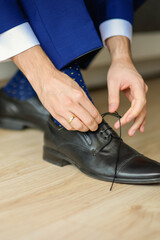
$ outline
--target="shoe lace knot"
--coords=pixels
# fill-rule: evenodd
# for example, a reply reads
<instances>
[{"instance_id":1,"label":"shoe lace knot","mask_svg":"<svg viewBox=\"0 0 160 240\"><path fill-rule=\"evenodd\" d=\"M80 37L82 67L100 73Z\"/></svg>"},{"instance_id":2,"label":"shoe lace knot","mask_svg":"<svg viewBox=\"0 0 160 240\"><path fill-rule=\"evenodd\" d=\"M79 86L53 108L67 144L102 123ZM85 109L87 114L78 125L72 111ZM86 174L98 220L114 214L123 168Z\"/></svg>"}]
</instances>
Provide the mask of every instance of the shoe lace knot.
<instances>
[{"instance_id":1,"label":"shoe lace knot","mask_svg":"<svg viewBox=\"0 0 160 240\"><path fill-rule=\"evenodd\" d=\"M106 129L100 131L100 134L104 136L104 138L108 138L110 136L117 138L121 138L121 134L122 136L121 131L121 120L120 122L121 117L118 112L110 113L111 112L106 112L102 114L101 113L102 118L103 118L108 115L110 115L118 118L120 127L120 131L119 136L118 136L114 134L113 133L112 129L109 125Z\"/></svg>"}]
</instances>

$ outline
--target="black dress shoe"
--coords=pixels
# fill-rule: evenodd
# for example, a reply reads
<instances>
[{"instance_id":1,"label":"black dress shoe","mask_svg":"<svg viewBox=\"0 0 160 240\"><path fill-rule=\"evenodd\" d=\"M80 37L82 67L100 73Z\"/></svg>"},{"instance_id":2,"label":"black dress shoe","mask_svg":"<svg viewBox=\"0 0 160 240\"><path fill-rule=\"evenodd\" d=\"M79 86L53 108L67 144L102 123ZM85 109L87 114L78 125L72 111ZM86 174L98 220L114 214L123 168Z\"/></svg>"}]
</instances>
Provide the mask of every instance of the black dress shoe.
<instances>
[{"instance_id":1,"label":"black dress shoe","mask_svg":"<svg viewBox=\"0 0 160 240\"><path fill-rule=\"evenodd\" d=\"M145 184L160 183L160 163L150 159L139 153L129 146L123 142L123 141L104 120L104 118L102 122L99 126L98 130L94 132L90 131L86 132L74 131L69 131L64 128L59 128L50 118L45 130L44 143L44 153L43 158L48 161L61 167L69 164L73 164L78 168L84 173L92 177L96 178L100 180L109 181L114 181L119 183L136 184Z\"/></svg>"},{"instance_id":2,"label":"black dress shoe","mask_svg":"<svg viewBox=\"0 0 160 240\"><path fill-rule=\"evenodd\" d=\"M10 129L19 130L29 127L30 128L36 128L41 129L43 130L48 120L49 114L45 108L42 105L37 96L34 97L24 101L21 101L10 97L4 93L2 89L0 91L0 128Z\"/></svg>"}]
</instances>

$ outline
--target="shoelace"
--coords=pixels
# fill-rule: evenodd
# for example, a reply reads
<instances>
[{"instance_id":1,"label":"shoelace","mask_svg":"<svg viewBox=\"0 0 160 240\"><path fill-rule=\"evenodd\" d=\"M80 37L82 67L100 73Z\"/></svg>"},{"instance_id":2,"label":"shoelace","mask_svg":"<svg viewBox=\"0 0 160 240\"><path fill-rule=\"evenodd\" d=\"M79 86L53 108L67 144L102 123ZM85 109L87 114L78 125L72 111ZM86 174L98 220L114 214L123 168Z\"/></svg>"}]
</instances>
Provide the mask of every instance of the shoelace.
<instances>
[{"instance_id":1,"label":"shoelace","mask_svg":"<svg viewBox=\"0 0 160 240\"><path fill-rule=\"evenodd\" d=\"M115 183L115 180L117 176L117 169L120 155L121 141L119 143L117 155L115 166L114 176L112 182L110 189L110 191L112 191L114 183ZM111 112L108 112L104 113L101 115L103 119L106 115L110 115L118 118L119 122L120 130L119 138L121 138L121 120L120 122L121 116L117 113L119 112L109 113ZM105 131L109 129L110 129L112 128L108 128L103 131ZM111 135L114 137L112 134Z\"/></svg>"}]
</instances>

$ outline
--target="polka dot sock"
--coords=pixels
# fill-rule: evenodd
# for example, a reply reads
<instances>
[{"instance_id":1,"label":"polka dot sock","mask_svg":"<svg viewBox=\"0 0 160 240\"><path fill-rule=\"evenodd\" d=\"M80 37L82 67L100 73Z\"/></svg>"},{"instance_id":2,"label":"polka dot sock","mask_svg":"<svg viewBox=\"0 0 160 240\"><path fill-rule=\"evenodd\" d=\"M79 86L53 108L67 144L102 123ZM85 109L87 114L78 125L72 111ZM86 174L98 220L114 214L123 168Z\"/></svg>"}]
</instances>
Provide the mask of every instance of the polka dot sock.
<instances>
[{"instance_id":1,"label":"polka dot sock","mask_svg":"<svg viewBox=\"0 0 160 240\"><path fill-rule=\"evenodd\" d=\"M36 94L26 77L25 77L21 71L18 71L13 77L7 84L6 86L2 88L5 93L9 96L13 98L17 99L21 101L23 101L33 97L37 95Z\"/></svg>"},{"instance_id":2,"label":"polka dot sock","mask_svg":"<svg viewBox=\"0 0 160 240\"><path fill-rule=\"evenodd\" d=\"M73 63L67 66L60 70L62 71L62 72L66 74L79 84L79 85L84 91L88 97L91 101L93 104L93 101L89 93L83 78L80 70L80 67L77 61L74 61ZM54 117L53 120L59 127L63 127L62 126Z\"/></svg>"}]
</instances>

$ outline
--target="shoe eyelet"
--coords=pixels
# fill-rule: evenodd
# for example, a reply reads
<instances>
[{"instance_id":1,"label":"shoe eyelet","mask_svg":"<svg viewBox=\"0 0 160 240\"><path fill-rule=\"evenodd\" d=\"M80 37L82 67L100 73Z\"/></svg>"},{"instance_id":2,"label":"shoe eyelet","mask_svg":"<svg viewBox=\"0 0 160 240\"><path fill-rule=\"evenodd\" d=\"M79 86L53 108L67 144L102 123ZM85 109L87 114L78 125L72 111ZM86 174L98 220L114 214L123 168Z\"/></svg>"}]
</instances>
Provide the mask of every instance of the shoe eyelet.
<instances>
[{"instance_id":1,"label":"shoe eyelet","mask_svg":"<svg viewBox=\"0 0 160 240\"><path fill-rule=\"evenodd\" d=\"M101 136L103 133L101 130L100 132Z\"/></svg>"}]
</instances>

